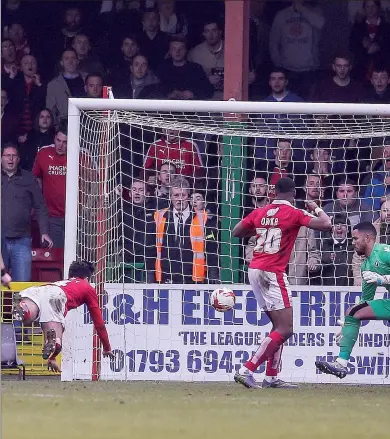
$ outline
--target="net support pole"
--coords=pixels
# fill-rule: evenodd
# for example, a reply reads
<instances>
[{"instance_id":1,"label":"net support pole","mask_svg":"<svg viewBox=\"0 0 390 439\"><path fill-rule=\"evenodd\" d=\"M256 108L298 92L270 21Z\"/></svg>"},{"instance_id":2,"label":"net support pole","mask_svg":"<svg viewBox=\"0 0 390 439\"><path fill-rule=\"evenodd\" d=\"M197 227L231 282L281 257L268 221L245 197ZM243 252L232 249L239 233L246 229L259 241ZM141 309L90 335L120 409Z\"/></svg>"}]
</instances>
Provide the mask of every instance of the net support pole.
<instances>
[{"instance_id":1,"label":"net support pole","mask_svg":"<svg viewBox=\"0 0 390 439\"><path fill-rule=\"evenodd\" d=\"M80 142L79 138L80 134L80 110L75 104L69 101L68 112L67 164L66 183L66 198L65 221L65 239L64 262L64 272L65 278L71 262L76 258L77 235L78 201L79 187L78 183L79 179L79 162Z\"/></svg>"},{"instance_id":2,"label":"net support pole","mask_svg":"<svg viewBox=\"0 0 390 439\"><path fill-rule=\"evenodd\" d=\"M69 101L68 108L68 131L67 154L66 191L65 230L64 263L64 278L67 278L69 267L72 261L76 259L77 241L78 215L79 179L80 125L80 110L75 104ZM61 360L61 381L72 381L74 373L73 350L74 332L75 334L74 322L75 314L69 313L66 318L66 330L63 335L63 344Z\"/></svg>"},{"instance_id":3,"label":"net support pole","mask_svg":"<svg viewBox=\"0 0 390 439\"><path fill-rule=\"evenodd\" d=\"M245 179L245 174L243 170L243 150L244 138L225 136L223 140L222 175L222 205L221 214L222 218L221 247L221 281L229 283L238 283L240 270L240 240L232 237L231 231L241 215L242 197L240 186ZM250 0L238 0L236 1L225 1L225 34L224 59L225 63L224 70L224 100L246 101L248 97L249 44L249 22Z\"/></svg>"},{"instance_id":4,"label":"net support pole","mask_svg":"<svg viewBox=\"0 0 390 439\"><path fill-rule=\"evenodd\" d=\"M96 257L97 261L96 266L96 290L98 297L99 306L102 308L104 291L104 285L106 280L107 260L107 230L108 188L107 188L109 168L110 164L109 162L110 158L107 141L108 137L109 124L105 123L105 128L102 132L100 137L99 166L98 170L99 174L99 207L97 215L97 250ZM93 334L92 374L92 381L97 381L100 379L101 365L101 342L94 327ZM104 87L103 92L103 98L108 100L110 90L112 90L108 87ZM107 120L109 117L109 111L104 112Z\"/></svg>"}]
</instances>

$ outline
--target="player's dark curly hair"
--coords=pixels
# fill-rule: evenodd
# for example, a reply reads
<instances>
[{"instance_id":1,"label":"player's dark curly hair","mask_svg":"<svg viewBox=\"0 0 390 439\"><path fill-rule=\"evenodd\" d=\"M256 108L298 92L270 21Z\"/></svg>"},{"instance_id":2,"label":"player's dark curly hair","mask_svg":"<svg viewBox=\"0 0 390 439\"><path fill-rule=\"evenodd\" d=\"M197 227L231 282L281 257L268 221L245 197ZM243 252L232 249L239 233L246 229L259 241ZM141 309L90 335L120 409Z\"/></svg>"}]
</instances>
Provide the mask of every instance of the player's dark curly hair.
<instances>
[{"instance_id":1,"label":"player's dark curly hair","mask_svg":"<svg viewBox=\"0 0 390 439\"><path fill-rule=\"evenodd\" d=\"M69 271L68 278L83 278L81 279L90 278L93 274L95 269L94 265L90 262L86 261L73 261L69 267Z\"/></svg>"},{"instance_id":2,"label":"player's dark curly hair","mask_svg":"<svg viewBox=\"0 0 390 439\"><path fill-rule=\"evenodd\" d=\"M276 195L283 194L287 194L295 191L295 184L293 180L291 178L287 177L281 177L277 182L275 186L275 191Z\"/></svg>"}]
</instances>

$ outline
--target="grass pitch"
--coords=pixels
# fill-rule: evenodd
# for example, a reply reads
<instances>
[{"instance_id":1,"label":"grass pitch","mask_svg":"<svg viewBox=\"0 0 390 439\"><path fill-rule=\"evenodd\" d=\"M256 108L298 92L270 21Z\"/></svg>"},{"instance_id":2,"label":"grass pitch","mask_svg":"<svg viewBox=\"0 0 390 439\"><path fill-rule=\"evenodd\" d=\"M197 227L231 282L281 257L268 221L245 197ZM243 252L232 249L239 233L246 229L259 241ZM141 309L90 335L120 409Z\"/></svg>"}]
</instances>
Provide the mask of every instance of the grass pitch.
<instances>
[{"instance_id":1,"label":"grass pitch","mask_svg":"<svg viewBox=\"0 0 390 439\"><path fill-rule=\"evenodd\" d=\"M271 389L249 390L235 384L215 384L135 382L84 382L62 383L56 380L30 380L24 382L2 381L2 438L7 439L120 439L124 438L139 439L235 439L248 437L266 439L344 439L353 438L388 439L390 435L390 416L389 411L390 387L355 387L322 385L318 386L303 386L296 390Z\"/></svg>"}]
</instances>

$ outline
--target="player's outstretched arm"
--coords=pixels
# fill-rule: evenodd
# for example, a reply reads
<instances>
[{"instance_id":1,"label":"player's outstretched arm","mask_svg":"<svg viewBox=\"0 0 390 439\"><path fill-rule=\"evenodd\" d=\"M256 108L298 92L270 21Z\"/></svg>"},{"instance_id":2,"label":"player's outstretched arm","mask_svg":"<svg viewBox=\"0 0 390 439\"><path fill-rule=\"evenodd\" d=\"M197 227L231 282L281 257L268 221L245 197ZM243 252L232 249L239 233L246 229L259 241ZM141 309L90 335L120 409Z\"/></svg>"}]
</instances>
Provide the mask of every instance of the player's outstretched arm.
<instances>
[{"instance_id":1,"label":"player's outstretched arm","mask_svg":"<svg viewBox=\"0 0 390 439\"><path fill-rule=\"evenodd\" d=\"M330 231L332 228L331 218L313 201L307 201L306 206L308 211L317 215L317 217L312 218L307 226L308 228L320 231Z\"/></svg>"},{"instance_id":2,"label":"player's outstretched arm","mask_svg":"<svg viewBox=\"0 0 390 439\"><path fill-rule=\"evenodd\" d=\"M90 286L87 297L86 304L98 336L102 344L103 348L103 357L115 358L115 356L111 350L111 348L107 331L104 321L101 309L100 309L98 301L97 294L94 288Z\"/></svg>"},{"instance_id":3,"label":"player's outstretched arm","mask_svg":"<svg viewBox=\"0 0 390 439\"><path fill-rule=\"evenodd\" d=\"M103 346L103 356L112 356L108 353L111 353L111 348L107 331L102 315L102 313L99 307L88 307L93 322L98 336Z\"/></svg>"}]
</instances>

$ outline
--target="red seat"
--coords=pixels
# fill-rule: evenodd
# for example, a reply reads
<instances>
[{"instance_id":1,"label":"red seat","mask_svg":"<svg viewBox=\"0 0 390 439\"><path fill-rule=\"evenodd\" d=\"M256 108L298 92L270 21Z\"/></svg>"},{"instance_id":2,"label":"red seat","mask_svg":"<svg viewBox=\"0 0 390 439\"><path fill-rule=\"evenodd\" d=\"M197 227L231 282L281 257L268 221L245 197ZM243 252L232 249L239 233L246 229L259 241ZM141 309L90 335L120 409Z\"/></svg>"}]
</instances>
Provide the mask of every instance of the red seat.
<instances>
[{"instance_id":1,"label":"red seat","mask_svg":"<svg viewBox=\"0 0 390 439\"><path fill-rule=\"evenodd\" d=\"M54 282L63 279L63 269L64 253L63 249L54 249L36 248L32 248L32 282Z\"/></svg>"}]
</instances>

